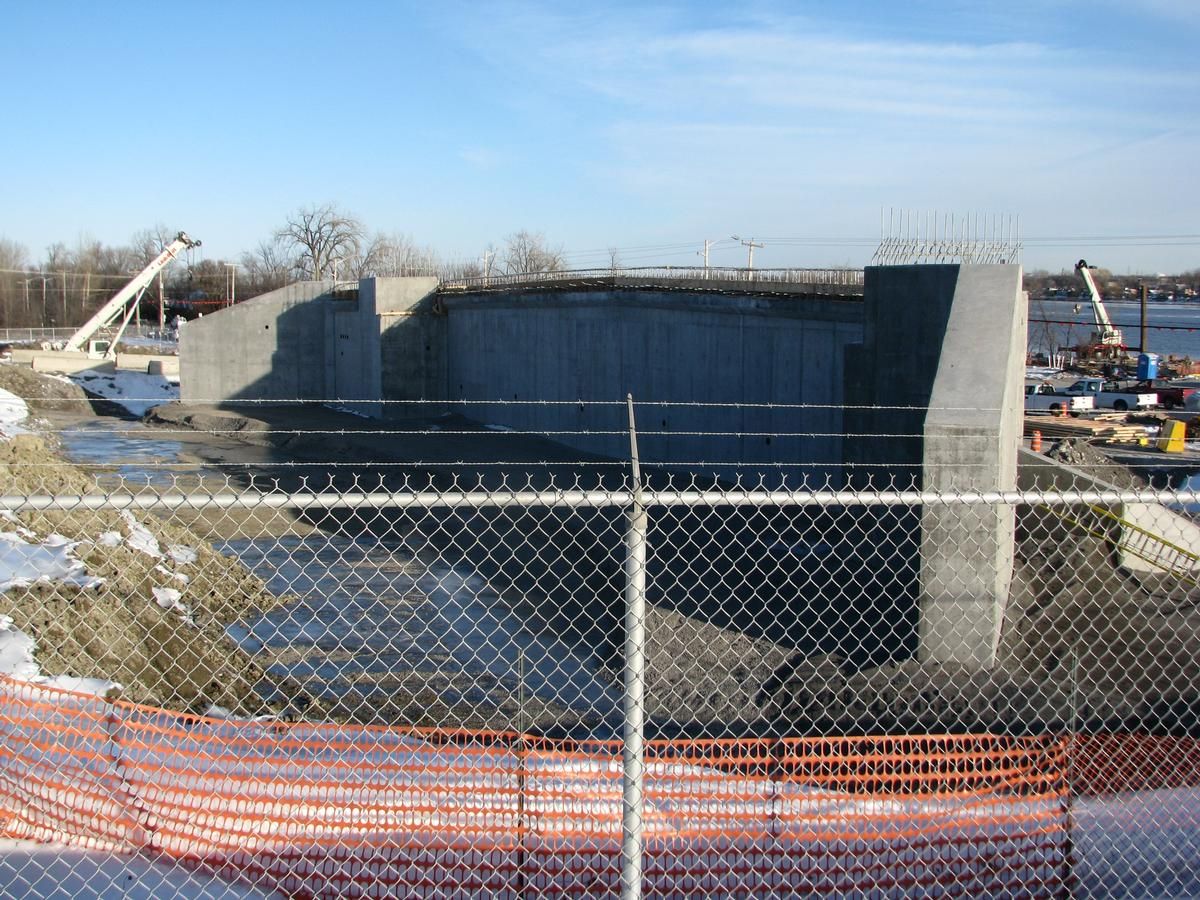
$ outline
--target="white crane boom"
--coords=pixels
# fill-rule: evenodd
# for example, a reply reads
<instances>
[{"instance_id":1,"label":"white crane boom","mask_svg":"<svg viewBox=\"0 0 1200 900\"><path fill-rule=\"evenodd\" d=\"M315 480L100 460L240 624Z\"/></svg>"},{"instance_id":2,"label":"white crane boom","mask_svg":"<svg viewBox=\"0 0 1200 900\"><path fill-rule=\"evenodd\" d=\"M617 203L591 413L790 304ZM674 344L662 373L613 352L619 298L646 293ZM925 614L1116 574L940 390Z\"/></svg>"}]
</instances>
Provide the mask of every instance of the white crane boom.
<instances>
[{"instance_id":1,"label":"white crane boom","mask_svg":"<svg viewBox=\"0 0 1200 900\"><path fill-rule=\"evenodd\" d=\"M64 349L70 351L81 351L97 333L112 326L118 319L124 317L120 328L105 350L103 355L110 356L114 354L116 345L137 308L137 302L159 272L184 250L199 246L201 242L193 239L181 231L163 251L114 296L85 324L76 331L66 343Z\"/></svg>"},{"instance_id":2,"label":"white crane boom","mask_svg":"<svg viewBox=\"0 0 1200 900\"><path fill-rule=\"evenodd\" d=\"M1092 337L1092 343L1107 346L1124 346L1123 334L1119 329L1115 328L1105 308L1086 260L1081 259L1075 264L1075 272L1082 277L1088 289L1096 330Z\"/></svg>"}]
</instances>

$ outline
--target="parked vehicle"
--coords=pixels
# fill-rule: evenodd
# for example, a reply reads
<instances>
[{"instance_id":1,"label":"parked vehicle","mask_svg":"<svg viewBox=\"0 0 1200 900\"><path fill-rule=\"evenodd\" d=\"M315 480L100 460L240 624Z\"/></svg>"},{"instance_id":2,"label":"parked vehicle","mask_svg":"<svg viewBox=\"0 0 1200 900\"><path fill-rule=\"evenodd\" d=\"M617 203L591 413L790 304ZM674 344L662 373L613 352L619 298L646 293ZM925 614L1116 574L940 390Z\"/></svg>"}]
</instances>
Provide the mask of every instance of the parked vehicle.
<instances>
[{"instance_id":1,"label":"parked vehicle","mask_svg":"<svg viewBox=\"0 0 1200 900\"><path fill-rule=\"evenodd\" d=\"M1152 391L1147 392L1126 390L1120 382L1103 380L1098 378L1084 378L1078 380L1060 392L1063 396L1092 396L1096 408L1109 408L1119 411L1151 409L1158 405L1158 394Z\"/></svg>"},{"instance_id":2,"label":"parked vehicle","mask_svg":"<svg viewBox=\"0 0 1200 900\"><path fill-rule=\"evenodd\" d=\"M1066 396L1056 393L1050 384L1043 382L1025 382L1025 412L1046 411L1056 415L1069 415L1075 417L1094 408L1094 398L1088 395Z\"/></svg>"},{"instance_id":3,"label":"parked vehicle","mask_svg":"<svg viewBox=\"0 0 1200 900\"><path fill-rule=\"evenodd\" d=\"M1193 386L1174 385L1166 381L1160 380L1123 383L1123 387L1128 391L1145 392L1153 391L1157 394L1159 404L1168 409L1182 408L1186 406L1188 397L1200 392L1200 388Z\"/></svg>"}]
</instances>

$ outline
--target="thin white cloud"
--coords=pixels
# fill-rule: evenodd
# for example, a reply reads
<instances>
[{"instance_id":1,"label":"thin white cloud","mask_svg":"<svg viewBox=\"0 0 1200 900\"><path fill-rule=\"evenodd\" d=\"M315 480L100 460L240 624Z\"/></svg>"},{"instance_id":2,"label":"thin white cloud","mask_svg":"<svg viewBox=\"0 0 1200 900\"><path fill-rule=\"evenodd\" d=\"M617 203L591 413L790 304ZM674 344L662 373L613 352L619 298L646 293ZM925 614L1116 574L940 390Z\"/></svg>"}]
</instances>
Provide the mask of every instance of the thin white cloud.
<instances>
[{"instance_id":1,"label":"thin white cloud","mask_svg":"<svg viewBox=\"0 0 1200 900\"><path fill-rule=\"evenodd\" d=\"M1176 183L1171 207L1158 207L1161 219L1177 218L1196 195L1195 183L1179 165L1187 134L1146 144L1145 137L1188 128L1200 110L1200 75L1185 66L1148 65L1082 27L1065 46L1062 30L1040 29L1034 9L1007 31L996 24L1016 14L1006 6L986 28L919 32L881 22L868 30L774 13L749 18L730 11L718 25L711 16L652 8L646 13L627 10L605 22L529 8L479 37L480 52L523 87L521 102L544 118L568 114L575 133L585 132L587 158L574 160L593 203L632 202L654 221L668 217L680 222L729 219L789 231L788 222L823 221L852 233L857 219L873 220L881 205L950 209L999 209L1022 213L1029 225L1087 213L1092 224L1120 220L1136 197L1162 195L1163 183ZM1082 179L1096 186L1081 199L1072 187ZM1045 41L1004 37L1047 34Z\"/></svg>"},{"instance_id":2,"label":"thin white cloud","mask_svg":"<svg viewBox=\"0 0 1200 900\"><path fill-rule=\"evenodd\" d=\"M542 89L563 94L581 89L631 110L679 119L736 113L736 119L802 110L970 124L982 121L1044 123L1075 115L1085 107L1090 116L1122 115L1138 90L1139 109L1154 108L1158 97L1197 86L1196 76L1127 65L1083 45L1077 50L1028 41L969 42L875 38L868 40L796 17L773 16L734 26L694 28L663 22L661 16L625 16L598 29L593 22L526 10L498 38L491 33L488 52L501 55L504 67L527 69Z\"/></svg>"}]
</instances>

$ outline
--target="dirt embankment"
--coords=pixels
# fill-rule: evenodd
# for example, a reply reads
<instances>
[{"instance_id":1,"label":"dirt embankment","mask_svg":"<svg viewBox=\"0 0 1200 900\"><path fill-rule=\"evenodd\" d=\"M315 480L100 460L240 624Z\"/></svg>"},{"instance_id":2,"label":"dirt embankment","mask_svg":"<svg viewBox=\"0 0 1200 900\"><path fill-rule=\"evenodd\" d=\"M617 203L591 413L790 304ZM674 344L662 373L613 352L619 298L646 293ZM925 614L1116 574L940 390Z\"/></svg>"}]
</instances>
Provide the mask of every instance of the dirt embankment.
<instances>
[{"instance_id":1,"label":"dirt embankment","mask_svg":"<svg viewBox=\"0 0 1200 900\"><path fill-rule=\"evenodd\" d=\"M81 506L67 510L20 511L4 530L29 529L26 540L35 545L55 533L76 543L74 554L85 563L88 574L105 580L100 586L85 589L58 582L41 581L0 593L0 611L38 642L36 658L44 674L101 678L121 682L126 700L201 713L214 703L240 715L307 710L313 702L295 683L277 683L226 636L225 629L231 622L286 601L274 595L239 563L218 554L191 530L136 510L88 509ZM57 497L97 494L99 488L89 476L59 458L43 439L31 434L0 442L0 493L11 496L49 495ZM262 702L256 689L271 684L282 699L273 705Z\"/></svg>"},{"instance_id":2,"label":"dirt embankment","mask_svg":"<svg viewBox=\"0 0 1200 900\"><path fill-rule=\"evenodd\" d=\"M69 380L41 375L26 367L13 364L0 364L0 388L8 391L24 400L32 413L59 412L73 413L82 416L90 416L92 412L88 396L82 389Z\"/></svg>"},{"instance_id":3,"label":"dirt embankment","mask_svg":"<svg viewBox=\"0 0 1200 900\"><path fill-rule=\"evenodd\" d=\"M849 672L838 654L791 659L781 670L764 701L771 717L785 729L832 722L898 730L1027 729L1097 724L1178 730L1200 728L1200 593L1194 575L1136 573L1120 567L1116 551L1117 531L1105 528L1086 511L1068 510L1066 516L1032 506L1018 509L1014 572L994 669L983 670L915 659ZM1145 487L1146 480L1094 448L1070 442L1047 454L1126 491Z\"/></svg>"}]
</instances>

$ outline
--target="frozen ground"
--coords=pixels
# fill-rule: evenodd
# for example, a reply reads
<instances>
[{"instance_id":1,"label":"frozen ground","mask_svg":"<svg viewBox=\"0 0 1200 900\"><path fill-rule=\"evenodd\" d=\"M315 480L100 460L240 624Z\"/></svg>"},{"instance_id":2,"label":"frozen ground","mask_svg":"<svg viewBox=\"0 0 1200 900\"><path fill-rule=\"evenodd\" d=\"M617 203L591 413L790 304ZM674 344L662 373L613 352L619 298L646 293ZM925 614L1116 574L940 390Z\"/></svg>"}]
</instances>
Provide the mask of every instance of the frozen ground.
<instances>
[{"instance_id":1,"label":"frozen ground","mask_svg":"<svg viewBox=\"0 0 1200 900\"><path fill-rule=\"evenodd\" d=\"M69 376L70 380L92 393L115 402L126 409L132 416L141 417L152 407L179 399L179 380L172 380L162 376L127 370L116 370L111 372L97 371L83 371Z\"/></svg>"}]
</instances>

